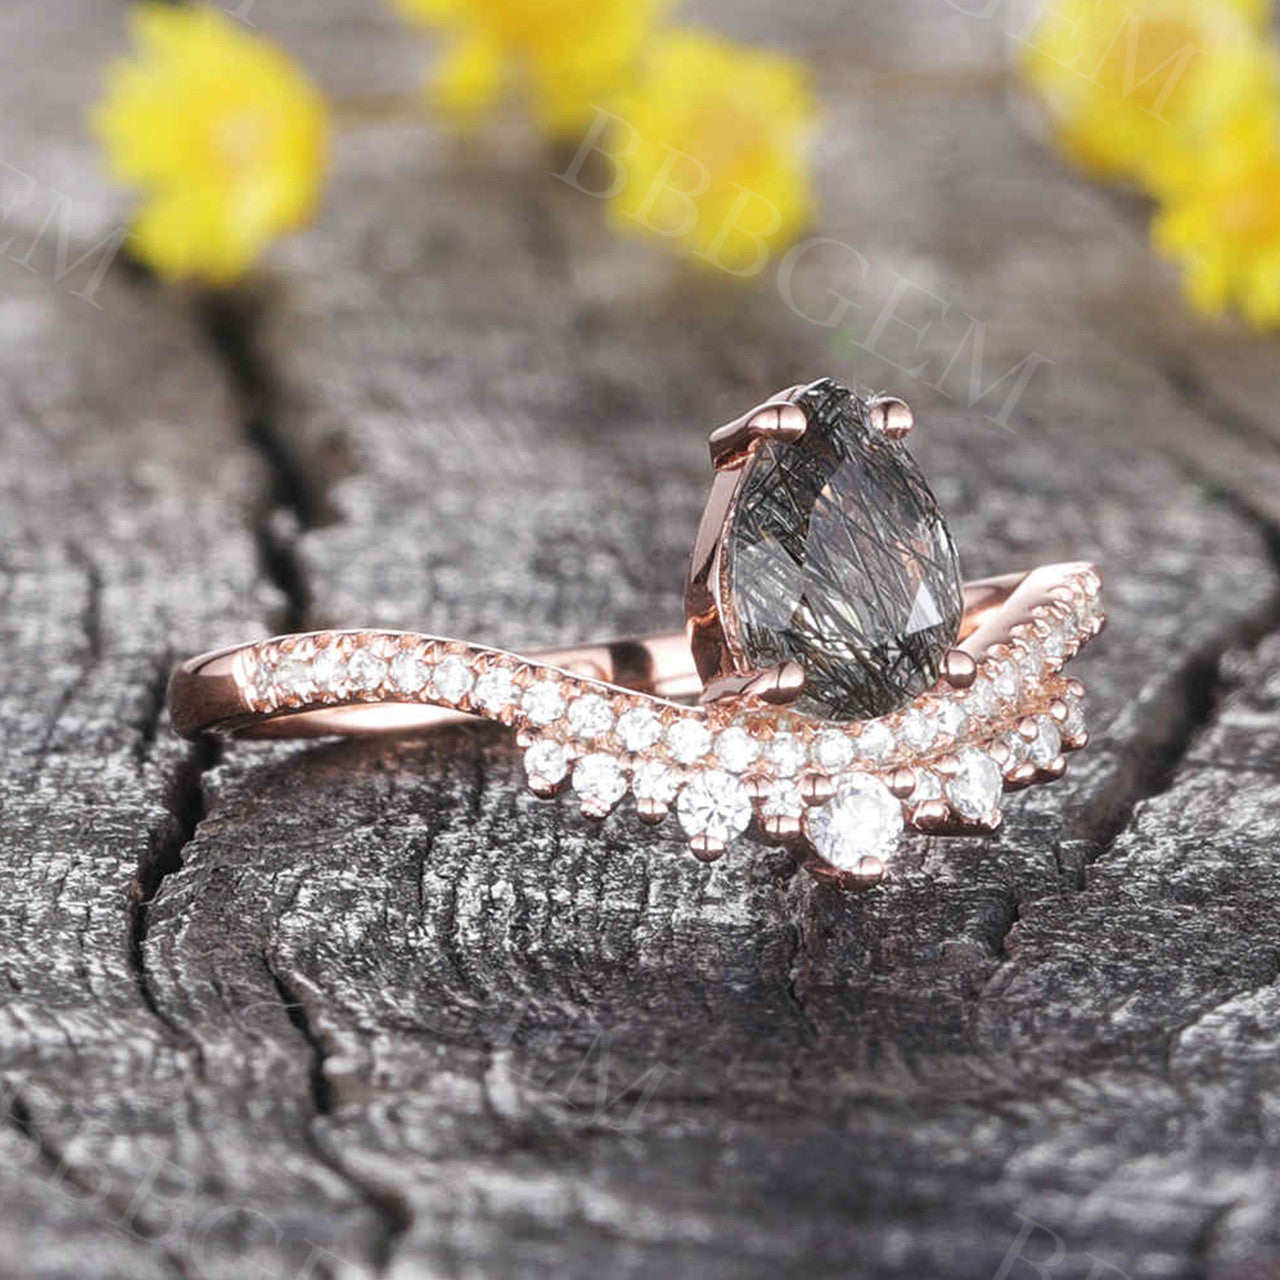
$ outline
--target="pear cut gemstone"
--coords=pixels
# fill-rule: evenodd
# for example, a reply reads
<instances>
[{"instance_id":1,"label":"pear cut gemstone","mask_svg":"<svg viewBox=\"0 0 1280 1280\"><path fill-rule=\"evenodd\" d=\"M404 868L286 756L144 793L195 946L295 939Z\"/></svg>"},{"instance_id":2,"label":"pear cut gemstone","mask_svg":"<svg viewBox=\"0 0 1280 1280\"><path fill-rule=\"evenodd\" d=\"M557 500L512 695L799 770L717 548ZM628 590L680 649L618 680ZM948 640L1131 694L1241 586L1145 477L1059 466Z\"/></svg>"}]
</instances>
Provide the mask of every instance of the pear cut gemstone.
<instances>
[{"instance_id":1,"label":"pear cut gemstone","mask_svg":"<svg viewBox=\"0 0 1280 1280\"><path fill-rule=\"evenodd\" d=\"M808 428L796 442L763 442L747 464L725 541L727 580L734 600L736 642L747 668L762 669L793 659L805 667L806 685L796 711L834 721L874 718L894 710L935 684L943 655L957 638L964 604L954 543L922 474L901 442L890 441L870 425L867 402L828 379L809 387L798 401L808 417Z\"/></svg>"}]
</instances>

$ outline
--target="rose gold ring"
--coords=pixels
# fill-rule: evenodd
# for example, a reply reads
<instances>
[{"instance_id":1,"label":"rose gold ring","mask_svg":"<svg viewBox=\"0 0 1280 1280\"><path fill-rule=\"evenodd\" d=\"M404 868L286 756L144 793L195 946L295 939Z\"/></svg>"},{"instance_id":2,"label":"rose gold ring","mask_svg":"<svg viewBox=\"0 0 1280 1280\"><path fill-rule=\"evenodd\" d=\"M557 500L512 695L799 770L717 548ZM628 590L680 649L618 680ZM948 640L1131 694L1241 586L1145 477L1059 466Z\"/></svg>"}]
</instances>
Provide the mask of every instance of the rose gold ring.
<instances>
[{"instance_id":1,"label":"rose gold ring","mask_svg":"<svg viewBox=\"0 0 1280 1280\"><path fill-rule=\"evenodd\" d=\"M641 822L658 823L674 810L696 856L710 863L749 828L764 841L792 845L812 874L855 888L882 880L903 831L983 835L999 828L1004 793L1062 777L1066 755L1086 745L1082 687L1062 666L1103 629L1099 573L1088 563L1062 564L961 585L951 536L903 441L914 425L910 409L897 398L860 396L826 379L786 391L710 436L715 481L695 544L686 587L686 631L520 654L441 637L401 631L341 630L281 636L192 658L175 670L168 690L172 719L179 732L278 738L416 731L478 717L516 729L531 790L546 798L572 787L586 816L603 820L630 794Z\"/></svg>"}]
</instances>

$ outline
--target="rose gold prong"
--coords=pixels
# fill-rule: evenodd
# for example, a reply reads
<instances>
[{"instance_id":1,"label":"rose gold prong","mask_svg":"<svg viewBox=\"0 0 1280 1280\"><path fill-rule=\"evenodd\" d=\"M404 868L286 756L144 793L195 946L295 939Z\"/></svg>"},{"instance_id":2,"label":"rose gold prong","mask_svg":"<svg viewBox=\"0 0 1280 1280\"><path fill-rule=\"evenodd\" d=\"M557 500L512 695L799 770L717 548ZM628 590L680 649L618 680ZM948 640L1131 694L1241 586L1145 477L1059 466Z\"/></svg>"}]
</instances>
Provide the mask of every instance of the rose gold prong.
<instances>
[{"instance_id":1,"label":"rose gold prong","mask_svg":"<svg viewBox=\"0 0 1280 1280\"><path fill-rule=\"evenodd\" d=\"M886 866L882 860L873 856L864 856L859 862L857 868L852 874L856 880L865 884L869 887L882 881L886 873Z\"/></svg>"},{"instance_id":2,"label":"rose gold prong","mask_svg":"<svg viewBox=\"0 0 1280 1280\"><path fill-rule=\"evenodd\" d=\"M690 847L695 857L706 863L714 862L724 855L725 847L724 843L703 835L694 837L690 841Z\"/></svg>"},{"instance_id":3,"label":"rose gold prong","mask_svg":"<svg viewBox=\"0 0 1280 1280\"><path fill-rule=\"evenodd\" d=\"M977 674L977 664L970 654L961 649L953 648L944 655L942 666L943 677L950 686L958 690L965 690L972 686Z\"/></svg>"},{"instance_id":4,"label":"rose gold prong","mask_svg":"<svg viewBox=\"0 0 1280 1280\"><path fill-rule=\"evenodd\" d=\"M1034 718L1028 716L1020 719L1017 725L1017 733L1024 739L1029 742L1034 741L1037 737L1039 732L1039 728Z\"/></svg>"},{"instance_id":5,"label":"rose gold prong","mask_svg":"<svg viewBox=\"0 0 1280 1280\"><path fill-rule=\"evenodd\" d=\"M804 668L796 660L789 660L755 676L742 690L744 696L754 697L772 705L785 705L796 701L804 690L806 679Z\"/></svg>"},{"instance_id":6,"label":"rose gold prong","mask_svg":"<svg viewBox=\"0 0 1280 1280\"><path fill-rule=\"evenodd\" d=\"M986 752L1003 770L1011 755L1010 749L1005 741L998 739L985 747Z\"/></svg>"},{"instance_id":7,"label":"rose gold prong","mask_svg":"<svg viewBox=\"0 0 1280 1280\"><path fill-rule=\"evenodd\" d=\"M813 774L807 776L801 783L800 791L801 797L806 805L815 806L827 803L835 796L836 787L829 777L819 774Z\"/></svg>"},{"instance_id":8,"label":"rose gold prong","mask_svg":"<svg viewBox=\"0 0 1280 1280\"><path fill-rule=\"evenodd\" d=\"M1005 790L1010 791L1022 790L1034 783L1037 773L1036 766L1028 762L1024 762L1005 777Z\"/></svg>"},{"instance_id":9,"label":"rose gold prong","mask_svg":"<svg viewBox=\"0 0 1280 1280\"><path fill-rule=\"evenodd\" d=\"M1082 730L1079 734L1069 738L1065 736L1062 738L1064 748L1074 753L1084 749L1088 744L1090 740L1090 733L1086 730Z\"/></svg>"},{"instance_id":10,"label":"rose gold prong","mask_svg":"<svg viewBox=\"0 0 1280 1280\"><path fill-rule=\"evenodd\" d=\"M1079 700L1084 698L1086 693L1085 687L1081 681L1074 677L1068 677L1065 682L1065 687L1068 694L1073 698Z\"/></svg>"},{"instance_id":11,"label":"rose gold prong","mask_svg":"<svg viewBox=\"0 0 1280 1280\"><path fill-rule=\"evenodd\" d=\"M1098 614L1093 621L1091 628L1092 637L1096 638L1103 634L1108 624L1108 619L1106 614Z\"/></svg>"},{"instance_id":12,"label":"rose gold prong","mask_svg":"<svg viewBox=\"0 0 1280 1280\"><path fill-rule=\"evenodd\" d=\"M952 818L950 807L945 801L938 799L930 799L922 802L915 806L911 812L910 819L911 825L926 833L941 831L951 824Z\"/></svg>"},{"instance_id":13,"label":"rose gold prong","mask_svg":"<svg viewBox=\"0 0 1280 1280\"><path fill-rule=\"evenodd\" d=\"M1061 699L1055 699L1051 704L1049 710L1049 714L1052 719L1059 724L1065 723L1069 715L1069 708L1065 701Z\"/></svg>"},{"instance_id":14,"label":"rose gold prong","mask_svg":"<svg viewBox=\"0 0 1280 1280\"><path fill-rule=\"evenodd\" d=\"M554 783L537 776L530 776L527 780L527 786L532 793L543 799L551 799L562 793L568 786L570 779L566 778Z\"/></svg>"},{"instance_id":15,"label":"rose gold prong","mask_svg":"<svg viewBox=\"0 0 1280 1280\"><path fill-rule=\"evenodd\" d=\"M1066 774L1067 762L1063 756L1059 755L1039 770L1039 777L1046 781L1056 781Z\"/></svg>"},{"instance_id":16,"label":"rose gold prong","mask_svg":"<svg viewBox=\"0 0 1280 1280\"><path fill-rule=\"evenodd\" d=\"M656 825L662 822L669 812L669 806L663 802L647 798L636 800L636 809L639 820L647 825Z\"/></svg>"},{"instance_id":17,"label":"rose gold prong","mask_svg":"<svg viewBox=\"0 0 1280 1280\"><path fill-rule=\"evenodd\" d=\"M915 424L914 414L906 402L896 397L888 396L876 396L869 404L869 417L872 428L891 440L901 440L910 434Z\"/></svg>"},{"instance_id":18,"label":"rose gold prong","mask_svg":"<svg viewBox=\"0 0 1280 1280\"><path fill-rule=\"evenodd\" d=\"M889 781L889 789L896 798L904 800L910 797L916 786L917 779L915 771L911 768L903 766L895 770Z\"/></svg>"},{"instance_id":19,"label":"rose gold prong","mask_svg":"<svg viewBox=\"0 0 1280 1280\"><path fill-rule=\"evenodd\" d=\"M957 772L959 768L959 762L954 755L946 755L937 761L934 767L935 771L945 777L953 777Z\"/></svg>"},{"instance_id":20,"label":"rose gold prong","mask_svg":"<svg viewBox=\"0 0 1280 1280\"><path fill-rule=\"evenodd\" d=\"M798 837L801 832L801 824L797 818L787 815L781 815L762 819L761 828L769 838L781 841L789 841Z\"/></svg>"},{"instance_id":21,"label":"rose gold prong","mask_svg":"<svg viewBox=\"0 0 1280 1280\"><path fill-rule=\"evenodd\" d=\"M714 431L709 438L710 457L716 471L734 470L745 462L753 442L760 439L773 439L781 441L793 441L803 435L808 425L807 415L800 406L785 400L774 400L758 406L742 417Z\"/></svg>"}]
</instances>

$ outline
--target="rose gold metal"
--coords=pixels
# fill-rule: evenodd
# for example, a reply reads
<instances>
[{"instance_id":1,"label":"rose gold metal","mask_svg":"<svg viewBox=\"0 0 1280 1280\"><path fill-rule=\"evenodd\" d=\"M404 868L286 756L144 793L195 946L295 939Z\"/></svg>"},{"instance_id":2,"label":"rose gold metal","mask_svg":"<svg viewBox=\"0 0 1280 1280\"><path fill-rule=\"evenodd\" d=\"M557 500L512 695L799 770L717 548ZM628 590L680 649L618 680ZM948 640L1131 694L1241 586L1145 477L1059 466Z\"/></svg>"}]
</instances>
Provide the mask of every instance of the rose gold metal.
<instances>
[{"instance_id":1,"label":"rose gold metal","mask_svg":"<svg viewBox=\"0 0 1280 1280\"><path fill-rule=\"evenodd\" d=\"M717 471L733 470L743 465L757 441L764 439L791 441L803 436L809 422L803 409L792 401L793 393L801 391L801 386L785 389L770 400L711 433L708 442L713 468Z\"/></svg>"},{"instance_id":2,"label":"rose gold metal","mask_svg":"<svg viewBox=\"0 0 1280 1280\"><path fill-rule=\"evenodd\" d=\"M800 789L802 798L807 805L816 806L828 803L836 795L836 788L830 778L824 775L816 774L806 777L803 781Z\"/></svg>"},{"instance_id":3,"label":"rose gold metal","mask_svg":"<svg viewBox=\"0 0 1280 1280\"><path fill-rule=\"evenodd\" d=\"M780 815L762 819L761 828L770 839L783 843L795 840L801 835L802 829L799 819L786 815Z\"/></svg>"},{"instance_id":4,"label":"rose gold metal","mask_svg":"<svg viewBox=\"0 0 1280 1280\"><path fill-rule=\"evenodd\" d=\"M910 767L900 767L894 771L889 781L889 789L896 798L904 800L909 798L915 789L917 782L916 772Z\"/></svg>"},{"instance_id":5,"label":"rose gold metal","mask_svg":"<svg viewBox=\"0 0 1280 1280\"><path fill-rule=\"evenodd\" d=\"M650 799L637 799L636 804L636 811L640 820L647 825L656 825L662 822L669 812L669 806L664 803Z\"/></svg>"},{"instance_id":6,"label":"rose gold metal","mask_svg":"<svg viewBox=\"0 0 1280 1280\"><path fill-rule=\"evenodd\" d=\"M978 667L973 657L963 649L953 648L944 655L941 670L943 677L951 687L961 690L970 688L976 678Z\"/></svg>"},{"instance_id":7,"label":"rose gold metal","mask_svg":"<svg viewBox=\"0 0 1280 1280\"><path fill-rule=\"evenodd\" d=\"M869 417L872 428L891 440L901 440L908 436L914 428L915 422L914 414L905 401L893 396L877 396L869 402Z\"/></svg>"}]
</instances>

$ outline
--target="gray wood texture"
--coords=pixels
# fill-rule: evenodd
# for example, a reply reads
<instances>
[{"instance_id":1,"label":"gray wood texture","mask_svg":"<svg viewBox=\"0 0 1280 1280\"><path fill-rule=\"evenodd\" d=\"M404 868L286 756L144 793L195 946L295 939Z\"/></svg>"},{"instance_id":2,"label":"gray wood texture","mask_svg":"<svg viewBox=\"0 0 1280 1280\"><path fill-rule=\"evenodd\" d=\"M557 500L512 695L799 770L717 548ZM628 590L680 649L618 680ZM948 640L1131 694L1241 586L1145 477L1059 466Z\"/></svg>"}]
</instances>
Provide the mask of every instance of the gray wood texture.
<instances>
[{"instance_id":1,"label":"gray wood texture","mask_svg":"<svg viewBox=\"0 0 1280 1280\"><path fill-rule=\"evenodd\" d=\"M122 222L79 123L104 58L120 45L121 6L50 0L0 18L0 152L8 210L0 268L0 1116L0 1275L16 1277L622 1277L1254 1278L1280 1266L1279 633L1280 418L1275 341L1193 320L1142 242L1141 209L1063 169L1031 133L1002 73L1014 12L983 20L944 0L851 5L704 4L696 15L745 38L782 42L813 61L827 112L815 152L825 243L804 256L787 306L773 266L752 285L688 272L653 246L616 239L596 202L561 181L510 123L461 145L405 106L422 54L386 12L355 0L253 5L250 20L287 43L341 102L331 195L316 227L279 249L251 291L211 306L145 282L117 259L93 286L94 259L63 271ZM921 420L917 452L954 524L970 575L1084 556L1105 567L1113 629L1083 664L1097 741L1060 785L1014 802L998 840L911 842L885 888L853 898L797 877L784 854L743 848L709 870L623 814L598 827L523 792L515 748L483 726L418 741L215 749L178 743L162 713L163 680L178 656L293 625L406 625L520 647L678 624L683 562L707 484L704 433L782 385L827 373L904 394ZM1044 358L1006 416L1004 387L970 404L970 328L984 337L982 388L1032 354ZM69 260L41 229L60 192L70 204ZM813 322L833 309L833 288L859 305L835 328Z\"/></svg>"}]
</instances>

